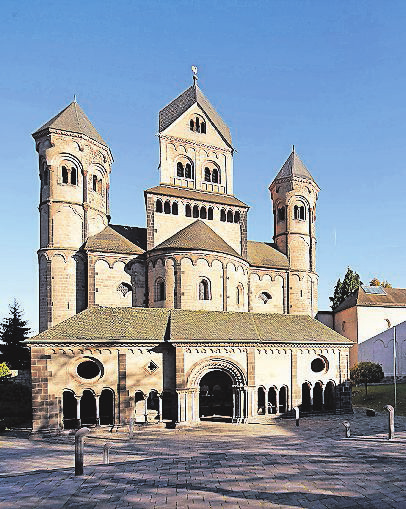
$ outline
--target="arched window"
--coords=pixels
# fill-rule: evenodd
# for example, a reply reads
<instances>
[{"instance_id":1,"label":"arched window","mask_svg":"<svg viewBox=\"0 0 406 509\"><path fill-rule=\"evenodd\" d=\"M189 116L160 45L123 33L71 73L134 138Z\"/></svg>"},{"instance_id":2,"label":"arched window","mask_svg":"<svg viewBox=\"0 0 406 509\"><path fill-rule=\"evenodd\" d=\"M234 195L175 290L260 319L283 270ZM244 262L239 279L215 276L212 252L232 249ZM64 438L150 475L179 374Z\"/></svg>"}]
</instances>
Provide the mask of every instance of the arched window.
<instances>
[{"instance_id":1,"label":"arched window","mask_svg":"<svg viewBox=\"0 0 406 509\"><path fill-rule=\"evenodd\" d=\"M193 131L194 131L194 121L192 118L190 121L190 130Z\"/></svg>"},{"instance_id":2,"label":"arched window","mask_svg":"<svg viewBox=\"0 0 406 509\"><path fill-rule=\"evenodd\" d=\"M189 123L189 127L191 131L194 131L198 133L202 133L205 134L206 132L206 124L203 118L198 116L197 116L192 119L190 119Z\"/></svg>"},{"instance_id":3,"label":"arched window","mask_svg":"<svg viewBox=\"0 0 406 509\"><path fill-rule=\"evenodd\" d=\"M71 170L71 184L73 185L77 185L77 172L76 168L72 167Z\"/></svg>"},{"instance_id":4,"label":"arched window","mask_svg":"<svg viewBox=\"0 0 406 509\"><path fill-rule=\"evenodd\" d=\"M232 211L229 210L227 213L227 222L232 223L233 221L233 215Z\"/></svg>"},{"instance_id":5,"label":"arched window","mask_svg":"<svg viewBox=\"0 0 406 509\"><path fill-rule=\"evenodd\" d=\"M203 205L203 207L201 207L200 212L200 218L202 219L206 219L207 215L206 214L206 209Z\"/></svg>"},{"instance_id":6,"label":"arched window","mask_svg":"<svg viewBox=\"0 0 406 509\"><path fill-rule=\"evenodd\" d=\"M186 204L185 209L185 213L186 217L190 217L192 216L191 207L189 204Z\"/></svg>"},{"instance_id":7,"label":"arched window","mask_svg":"<svg viewBox=\"0 0 406 509\"><path fill-rule=\"evenodd\" d=\"M92 187L93 191L97 191L97 176L95 175L93 175L92 180Z\"/></svg>"},{"instance_id":8,"label":"arched window","mask_svg":"<svg viewBox=\"0 0 406 509\"><path fill-rule=\"evenodd\" d=\"M240 221L240 212L238 211L236 211L234 215L234 223L239 223Z\"/></svg>"},{"instance_id":9,"label":"arched window","mask_svg":"<svg viewBox=\"0 0 406 509\"><path fill-rule=\"evenodd\" d=\"M277 213L278 221L284 221L285 219L285 209L282 205L282 207L279 207Z\"/></svg>"},{"instance_id":10,"label":"arched window","mask_svg":"<svg viewBox=\"0 0 406 509\"><path fill-rule=\"evenodd\" d=\"M206 124L203 120L201 123L200 129L201 133L205 134L206 132Z\"/></svg>"},{"instance_id":11,"label":"arched window","mask_svg":"<svg viewBox=\"0 0 406 509\"><path fill-rule=\"evenodd\" d=\"M217 168L214 168L212 171L212 182L215 183L219 183L219 173Z\"/></svg>"},{"instance_id":12,"label":"arched window","mask_svg":"<svg viewBox=\"0 0 406 509\"><path fill-rule=\"evenodd\" d=\"M211 300L210 282L207 278L202 278L199 284L199 300Z\"/></svg>"},{"instance_id":13,"label":"arched window","mask_svg":"<svg viewBox=\"0 0 406 509\"><path fill-rule=\"evenodd\" d=\"M193 208L193 217L195 218L199 218L199 208L196 204Z\"/></svg>"},{"instance_id":14,"label":"arched window","mask_svg":"<svg viewBox=\"0 0 406 509\"><path fill-rule=\"evenodd\" d=\"M174 202L172 205L172 214L174 215L178 215L178 206L177 202Z\"/></svg>"},{"instance_id":15,"label":"arched window","mask_svg":"<svg viewBox=\"0 0 406 509\"><path fill-rule=\"evenodd\" d=\"M196 132L200 132L200 121L199 117L196 117L195 124L195 128Z\"/></svg>"},{"instance_id":16,"label":"arched window","mask_svg":"<svg viewBox=\"0 0 406 509\"><path fill-rule=\"evenodd\" d=\"M264 291L266 292L261 292L259 296L259 299L263 301L264 305L265 304L270 300L273 298L272 297L269 292Z\"/></svg>"},{"instance_id":17,"label":"arched window","mask_svg":"<svg viewBox=\"0 0 406 509\"><path fill-rule=\"evenodd\" d=\"M208 218L209 220L213 220L213 209L214 208L210 207L208 209Z\"/></svg>"},{"instance_id":18,"label":"arched window","mask_svg":"<svg viewBox=\"0 0 406 509\"><path fill-rule=\"evenodd\" d=\"M154 298L155 296L155 301L161 301L165 300L165 282L163 278L157 278L155 282L155 293Z\"/></svg>"},{"instance_id":19,"label":"arched window","mask_svg":"<svg viewBox=\"0 0 406 509\"><path fill-rule=\"evenodd\" d=\"M306 219L305 208L304 206L301 206L299 210L299 217L301 220L305 220Z\"/></svg>"},{"instance_id":20,"label":"arched window","mask_svg":"<svg viewBox=\"0 0 406 509\"><path fill-rule=\"evenodd\" d=\"M204 180L207 182L211 182L211 172L209 168L207 167L205 167L204 176Z\"/></svg>"},{"instance_id":21,"label":"arched window","mask_svg":"<svg viewBox=\"0 0 406 509\"><path fill-rule=\"evenodd\" d=\"M66 167L64 166L62 166L62 183L64 184L68 184L68 171Z\"/></svg>"},{"instance_id":22,"label":"arched window","mask_svg":"<svg viewBox=\"0 0 406 509\"><path fill-rule=\"evenodd\" d=\"M177 177L184 177L184 167L182 163L183 162L178 162L177 165Z\"/></svg>"},{"instance_id":23,"label":"arched window","mask_svg":"<svg viewBox=\"0 0 406 509\"><path fill-rule=\"evenodd\" d=\"M242 284L240 284L237 286L236 293L236 302L238 306L243 305L244 301L244 290Z\"/></svg>"},{"instance_id":24,"label":"arched window","mask_svg":"<svg viewBox=\"0 0 406 509\"><path fill-rule=\"evenodd\" d=\"M187 163L185 166L185 178L191 179L193 178L192 167L190 163Z\"/></svg>"},{"instance_id":25,"label":"arched window","mask_svg":"<svg viewBox=\"0 0 406 509\"><path fill-rule=\"evenodd\" d=\"M159 198L156 202L156 207L155 209L157 213L162 213L163 211L163 207L162 202Z\"/></svg>"},{"instance_id":26,"label":"arched window","mask_svg":"<svg viewBox=\"0 0 406 509\"><path fill-rule=\"evenodd\" d=\"M299 220L304 220L306 219L305 208L306 207L302 206L295 205L294 208L294 219Z\"/></svg>"},{"instance_id":27,"label":"arched window","mask_svg":"<svg viewBox=\"0 0 406 509\"><path fill-rule=\"evenodd\" d=\"M220 221L225 222L226 220L226 213L224 209L221 209L220 216Z\"/></svg>"},{"instance_id":28,"label":"arched window","mask_svg":"<svg viewBox=\"0 0 406 509\"><path fill-rule=\"evenodd\" d=\"M166 214L170 214L171 212L171 206L169 201L165 201L164 206L164 213Z\"/></svg>"}]
</instances>

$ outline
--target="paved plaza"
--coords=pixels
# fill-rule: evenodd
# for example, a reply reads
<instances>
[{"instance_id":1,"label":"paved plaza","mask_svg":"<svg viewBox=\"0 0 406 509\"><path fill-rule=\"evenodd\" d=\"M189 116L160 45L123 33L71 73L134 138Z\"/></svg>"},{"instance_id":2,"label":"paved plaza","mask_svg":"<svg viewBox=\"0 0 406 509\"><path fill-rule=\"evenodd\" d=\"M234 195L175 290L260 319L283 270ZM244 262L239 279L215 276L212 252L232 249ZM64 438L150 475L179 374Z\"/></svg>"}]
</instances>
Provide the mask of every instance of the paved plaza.
<instances>
[{"instance_id":1,"label":"paved plaza","mask_svg":"<svg viewBox=\"0 0 406 509\"><path fill-rule=\"evenodd\" d=\"M396 435L394 440L387 441L387 415L383 413L375 417L367 417L361 409L352 416L327 416L302 419L297 429L294 420L276 420L271 424L251 424L245 425L204 423L196 427L183 427L172 430L144 427L136 430L131 441L124 432L103 435L90 435L85 441L85 467L83 476L74 477L74 443L72 437L64 436L33 440L21 433L0 436L0 509L24 508L63 509L175 508L195 509L206 508L270 508L274 507L319 509L330 508L406 508L406 418L396 418ZM110 465L103 465L103 446L107 440L111 443ZM352 437L346 440L342 423L346 417L352 424Z\"/></svg>"}]
</instances>

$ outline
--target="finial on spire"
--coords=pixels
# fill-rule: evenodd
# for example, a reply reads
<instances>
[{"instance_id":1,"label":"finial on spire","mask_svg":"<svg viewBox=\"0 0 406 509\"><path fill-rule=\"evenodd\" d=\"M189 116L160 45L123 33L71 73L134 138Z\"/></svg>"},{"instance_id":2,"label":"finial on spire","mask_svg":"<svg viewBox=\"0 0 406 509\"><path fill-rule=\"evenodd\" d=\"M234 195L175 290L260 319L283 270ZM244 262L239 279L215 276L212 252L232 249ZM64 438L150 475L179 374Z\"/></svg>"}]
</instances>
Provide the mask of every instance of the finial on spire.
<instances>
[{"instance_id":1,"label":"finial on spire","mask_svg":"<svg viewBox=\"0 0 406 509\"><path fill-rule=\"evenodd\" d=\"M73 102L77 103L75 102L77 102L76 95L75 93L73 97Z\"/></svg>"},{"instance_id":2,"label":"finial on spire","mask_svg":"<svg viewBox=\"0 0 406 509\"><path fill-rule=\"evenodd\" d=\"M194 86L198 85L197 84L198 77L197 74L198 70L197 66L193 66L191 67L193 74Z\"/></svg>"},{"instance_id":3,"label":"finial on spire","mask_svg":"<svg viewBox=\"0 0 406 509\"><path fill-rule=\"evenodd\" d=\"M295 145L292 145L292 152L295 153Z\"/></svg>"}]
</instances>

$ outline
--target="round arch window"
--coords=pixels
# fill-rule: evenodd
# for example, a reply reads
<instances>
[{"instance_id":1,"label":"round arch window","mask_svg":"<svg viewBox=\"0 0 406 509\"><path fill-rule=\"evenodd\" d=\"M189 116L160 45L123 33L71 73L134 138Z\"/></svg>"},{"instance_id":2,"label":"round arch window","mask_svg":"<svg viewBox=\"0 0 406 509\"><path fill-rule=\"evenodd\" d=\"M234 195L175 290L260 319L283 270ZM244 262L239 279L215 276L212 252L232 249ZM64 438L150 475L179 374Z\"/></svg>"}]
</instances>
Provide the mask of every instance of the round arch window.
<instances>
[{"instance_id":1,"label":"round arch window","mask_svg":"<svg viewBox=\"0 0 406 509\"><path fill-rule=\"evenodd\" d=\"M311 363L311 368L313 372L318 373L329 370L328 369L328 365L326 359L325 359L321 357L316 357Z\"/></svg>"},{"instance_id":2,"label":"round arch window","mask_svg":"<svg viewBox=\"0 0 406 509\"><path fill-rule=\"evenodd\" d=\"M76 371L79 377L89 380L98 377L101 373L102 370L100 364L93 360L87 359L78 364Z\"/></svg>"}]
</instances>

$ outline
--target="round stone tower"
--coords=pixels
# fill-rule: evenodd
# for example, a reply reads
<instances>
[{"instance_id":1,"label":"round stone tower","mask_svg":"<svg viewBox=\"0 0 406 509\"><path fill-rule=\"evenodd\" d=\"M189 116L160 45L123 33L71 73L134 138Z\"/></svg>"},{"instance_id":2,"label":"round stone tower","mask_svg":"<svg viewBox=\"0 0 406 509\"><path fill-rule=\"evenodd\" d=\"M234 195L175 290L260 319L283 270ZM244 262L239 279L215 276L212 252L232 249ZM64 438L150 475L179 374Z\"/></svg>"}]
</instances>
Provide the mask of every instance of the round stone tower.
<instances>
[{"instance_id":1,"label":"round stone tower","mask_svg":"<svg viewBox=\"0 0 406 509\"><path fill-rule=\"evenodd\" d=\"M314 316L317 311L317 295L318 279L315 262L316 252L316 235L315 231L316 205L319 190L318 186L305 166L293 149L289 157L270 186L270 190L273 203L274 223L274 241L279 251L287 255L289 261L288 312L294 314L307 314Z\"/></svg>"},{"instance_id":2,"label":"round stone tower","mask_svg":"<svg viewBox=\"0 0 406 509\"><path fill-rule=\"evenodd\" d=\"M81 248L88 237L100 232L107 226L109 219L109 177L113 160L109 148L93 126L77 102L73 102L33 134L39 156L39 174L41 183L39 209L40 217L39 282L39 330L42 331L86 308L87 304L87 282L86 257Z\"/></svg>"}]
</instances>

